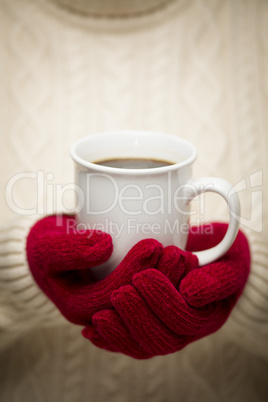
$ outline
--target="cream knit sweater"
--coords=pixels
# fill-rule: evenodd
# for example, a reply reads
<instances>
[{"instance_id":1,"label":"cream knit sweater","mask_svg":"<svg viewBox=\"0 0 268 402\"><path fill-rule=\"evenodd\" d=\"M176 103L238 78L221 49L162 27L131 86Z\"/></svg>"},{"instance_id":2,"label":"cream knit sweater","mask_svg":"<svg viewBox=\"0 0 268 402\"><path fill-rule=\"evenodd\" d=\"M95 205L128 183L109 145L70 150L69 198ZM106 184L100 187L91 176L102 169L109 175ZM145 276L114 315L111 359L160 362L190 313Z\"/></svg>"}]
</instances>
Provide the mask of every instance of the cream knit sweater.
<instances>
[{"instance_id":1,"label":"cream knit sweater","mask_svg":"<svg viewBox=\"0 0 268 402\"><path fill-rule=\"evenodd\" d=\"M113 402L142 401L255 402L268 400L268 209L267 205L268 95L268 2L263 0L219 0L129 1L131 14L127 16L125 7L115 15L112 7L103 15L98 2L82 0L75 2L64 0L0 0L1 83L0 87L1 161L1 194L7 194L1 205L0 259L0 400L4 402L15 401L72 401ZM72 192L66 190L62 199L52 202L52 194L57 185L64 186L73 181L73 165L68 153L72 142L91 133L111 129L141 129L167 132L188 139L197 146L199 154L194 171L194 177L212 175L225 178L238 187L242 208L241 228L249 238L252 254L252 269L246 289L228 321L220 331L188 346L177 354L140 361L97 349L80 335L80 327L69 324L37 287L29 272L24 250L26 237L31 224L42 216L57 211L71 211L74 206ZM205 214L195 216L196 220L228 220L225 204L215 196L207 196ZM21 210L28 210L30 216L21 216ZM77 3L75 11L70 5Z\"/></svg>"}]
</instances>

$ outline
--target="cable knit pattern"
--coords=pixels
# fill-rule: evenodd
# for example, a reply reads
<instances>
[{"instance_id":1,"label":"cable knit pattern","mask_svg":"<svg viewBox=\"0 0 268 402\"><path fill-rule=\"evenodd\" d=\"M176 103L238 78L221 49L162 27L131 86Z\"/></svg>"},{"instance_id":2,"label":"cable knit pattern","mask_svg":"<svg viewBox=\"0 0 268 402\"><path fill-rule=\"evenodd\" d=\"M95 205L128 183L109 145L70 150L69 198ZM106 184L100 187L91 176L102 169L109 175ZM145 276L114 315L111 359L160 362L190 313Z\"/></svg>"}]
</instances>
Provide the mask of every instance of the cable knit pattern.
<instances>
[{"instance_id":1,"label":"cable knit pattern","mask_svg":"<svg viewBox=\"0 0 268 402\"><path fill-rule=\"evenodd\" d=\"M34 29L28 18L30 14L35 21L36 7L34 3L27 4L19 10L14 2L6 2L7 10L9 17L19 22L18 23L9 38L10 49L17 63L24 68L17 69L11 82L11 89L15 103L17 107L17 111L20 118L14 120L10 138L16 157L20 160L24 167L33 169L35 165L33 160L38 158L45 148L49 145L48 138L45 131L45 127L40 119L40 115L45 109L51 93L51 87L45 79L47 75L46 69L47 65L45 57L46 50L45 39L40 31ZM27 47L34 50L29 58L26 51ZM31 139L33 135L35 139L30 149L28 145ZM21 87L26 83L26 86L22 92Z\"/></svg>"},{"instance_id":2,"label":"cable knit pattern","mask_svg":"<svg viewBox=\"0 0 268 402\"><path fill-rule=\"evenodd\" d=\"M204 1L200 1L192 11L192 17L196 19L196 23L189 29L188 36L186 40L186 53L188 57L191 68L183 87L183 98L188 109L196 125L192 139L197 145L202 142L206 144L207 153L210 155L209 159L203 158L200 162L200 168L212 175L217 165L218 166L225 154L227 145L227 138L215 118L215 113L222 95L222 91L219 74L220 50L222 46L222 39L216 21L215 16L221 12L222 2L217 1L207 7ZM214 142L210 143L209 138L213 138L217 145L217 152L213 152L214 148ZM208 36L211 44L207 46ZM195 17L198 13L198 18Z\"/></svg>"},{"instance_id":3,"label":"cable knit pattern","mask_svg":"<svg viewBox=\"0 0 268 402\"><path fill-rule=\"evenodd\" d=\"M199 154L194 170L194 176L215 175L236 183L247 184L239 193L244 221L242 228L249 238L252 255L252 269L245 291L227 322L219 332L194 343L177 353L143 362L98 349L78 335L81 327L71 327L32 281L24 256L24 244L31 219L18 217L6 203L1 206L0 257L0 346L1 351L0 380L0 401L92 401L96 402L117 401L202 401L265 402L268 395L267 375L268 269L267 257L268 219L267 208L264 201L267 197L268 63L268 4L261 0L177 0L150 15L124 19L111 19L76 16L46 0L0 0L1 84L0 88L1 116L1 176L0 187L3 194L7 182L15 173L27 171L44 173L44 184L69 184L73 173L72 163L67 155L71 142L88 134L107 129L139 129L160 130L181 136L196 144ZM22 208L40 207L34 213L43 215L63 209L64 205L50 203L49 210L41 210L49 193L40 194L37 205L36 180L24 179L14 186L16 204ZM223 204L208 199L205 219L210 220L228 219ZM261 185L250 187L251 175L262 170ZM66 191L66 206L74 207L73 196ZM263 209L255 207L263 198ZM262 229L254 231L261 221ZM50 181L46 175L50 172L53 176Z\"/></svg>"},{"instance_id":4,"label":"cable knit pattern","mask_svg":"<svg viewBox=\"0 0 268 402\"><path fill-rule=\"evenodd\" d=\"M12 335L19 336L19 332L26 332L39 325L48 326L64 323L64 320L55 307L42 293L30 274L25 254L25 241L29 230L36 218L22 218L14 223L3 226L0 231L0 298L1 302L0 317L0 327L2 332L4 328L10 334L13 342ZM1 344L3 348L10 340L7 335Z\"/></svg>"}]
</instances>

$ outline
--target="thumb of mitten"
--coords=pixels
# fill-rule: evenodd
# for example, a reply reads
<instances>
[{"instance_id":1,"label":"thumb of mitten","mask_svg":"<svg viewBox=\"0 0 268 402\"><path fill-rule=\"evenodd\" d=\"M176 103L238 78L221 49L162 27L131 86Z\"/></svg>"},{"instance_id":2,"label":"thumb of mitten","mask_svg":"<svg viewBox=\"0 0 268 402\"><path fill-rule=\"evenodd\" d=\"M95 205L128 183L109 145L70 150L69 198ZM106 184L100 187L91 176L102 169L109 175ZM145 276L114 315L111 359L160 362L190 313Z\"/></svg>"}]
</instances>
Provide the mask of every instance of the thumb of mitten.
<instances>
[{"instance_id":1,"label":"thumb of mitten","mask_svg":"<svg viewBox=\"0 0 268 402\"><path fill-rule=\"evenodd\" d=\"M111 256L112 250L112 241L110 235L99 231L93 231L87 230L81 231L77 230L72 216L62 216L60 226L56 216L49 216L37 222L30 231L27 240L27 256L30 267L33 274L37 271L41 271L49 275L56 275L67 271L88 269L103 263Z\"/></svg>"}]
</instances>

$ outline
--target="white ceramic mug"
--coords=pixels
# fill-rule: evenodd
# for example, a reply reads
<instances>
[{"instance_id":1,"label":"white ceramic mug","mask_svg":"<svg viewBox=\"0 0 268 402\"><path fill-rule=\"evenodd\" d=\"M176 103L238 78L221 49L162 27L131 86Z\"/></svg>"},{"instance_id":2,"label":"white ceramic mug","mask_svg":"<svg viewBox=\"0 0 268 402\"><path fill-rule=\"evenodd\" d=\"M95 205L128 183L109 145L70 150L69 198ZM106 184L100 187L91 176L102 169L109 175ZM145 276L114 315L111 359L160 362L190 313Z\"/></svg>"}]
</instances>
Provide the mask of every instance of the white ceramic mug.
<instances>
[{"instance_id":1,"label":"white ceramic mug","mask_svg":"<svg viewBox=\"0 0 268 402\"><path fill-rule=\"evenodd\" d=\"M212 248L194 253L198 258L200 266L210 263L223 256L232 244L238 232L240 209L238 196L230 192L232 185L220 178L208 177L191 180L192 165L198 153L192 144L178 137L162 133L141 131L114 131L88 135L71 146L71 155L75 162L77 192L78 196L78 226L79 230L88 229L102 230L109 233L113 240L113 254L107 263L95 268L95 272L99 278L105 277L119 264L130 249L139 241L146 238L154 238L165 246L172 245L184 249L188 238L190 210L189 203L196 196L207 191L218 193L225 199L229 207L230 216L228 229L224 238L219 244ZM167 166L148 169L134 169L118 168L103 166L95 163L106 159L137 158L159 160L164 160L170 162Z\"/></svg>"}]
</instances>

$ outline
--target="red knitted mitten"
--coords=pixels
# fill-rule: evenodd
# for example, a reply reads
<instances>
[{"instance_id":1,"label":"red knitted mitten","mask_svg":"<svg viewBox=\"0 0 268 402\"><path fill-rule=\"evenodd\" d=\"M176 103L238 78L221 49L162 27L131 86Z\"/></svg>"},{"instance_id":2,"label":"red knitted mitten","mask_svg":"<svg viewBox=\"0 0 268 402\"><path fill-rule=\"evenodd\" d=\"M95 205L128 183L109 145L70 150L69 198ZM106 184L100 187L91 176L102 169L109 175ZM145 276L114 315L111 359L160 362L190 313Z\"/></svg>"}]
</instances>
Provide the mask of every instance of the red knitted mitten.
<instances>
[{"instance_id":1,"label":"red knitted mitten","mask_svg":"<svg viewBox=\"0 0 268 402\"><path fill-rule=\"evenodd\" d=\"M36 223L30 231L27 240L27 256L30 269L35 280L39 286L54 303L68 320L76 324L85 325L91 323L92 316L95 312L113 307L110 297L113 291L119 289L121 286L131 284L133 274L152 267L156 267L158 262L164 251L163 246L155 240L151 239L141 242L134 246L115 270L108 276L101 281L97 281L90 269L108 260L112 252L112 241L110 235L99 231L90 230L84 231L73 230L74 226L74 216L49 216ZM197 259L189 253L182 252L174 247L170 249L169 255L175 260L172 264L176 264L176 270L169 272L169 266L164 267L163 272L174 280L180 276L183 271L197 264ZM62 224L58 226L58 218Z\"/></svg>"},{"instance_id":2,"label":"red knitted mitten","mask_svg":"<svg viewBox=\"0 0 268 402\"><path fill-rule=\"evenodd\" d=\"M187 272L180 270L180 275L176 276L177 266L168 251L169 247L165 249L156 267L142 271L133 275L131 285L123 286L112 293L111 298L113 308L100 311L94 314L92 318L92 323L83 330L83 335L99 347L112 351L121 352L138 359L168 354L180 350L188 344L217 330L223 325L242 292L249 273L250 257L248 244L244 235L240 231L235 241L226 255L216 262L200 268L195 265ZM224 224L213 224L213 230L206 234L205 227L197 232L190 232L187 249L197 251L214 246L223 238L228 226ZM168 266L169 275L165 274ZM164 257L167 252L167 261Z\"/></svg>"},{"instance_id":3,"label":"red knitted mitten","mask_svg":"<svg viewBox=\"0 0 268 402\"><path fill-rule=\"evenodd\" d=\"M84 325L83 335L91 340L95 345L109 350L121 352L140 359L173 352L182 348L190 342L215 331L224 323L244 287L249 271L249 253L247 241L241 231L234 244L227 254L220 261L198 269L197 258L190 252L185 252L173 246L163 248L160 243L152 239L144 240L135 245L115 270L107 278L97 282L89 269L107 261L112 251L112 243L109 235L98 231L71 231L67 228L73 227L73 217L63 216L61 225L57 226L57 217L49 216L36 223L30 232L27 241L27 253L30 269L39 286L55 304L66 318L74 323ZM208 248L219 242L224 235L227 225L214 224L208 234L189 233L189 250Z\"/></svg>"}]
</instances>

